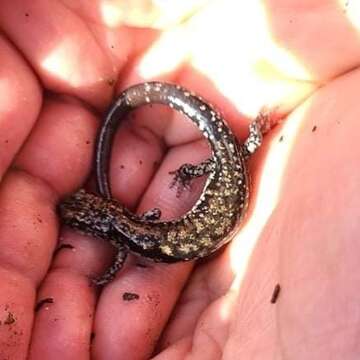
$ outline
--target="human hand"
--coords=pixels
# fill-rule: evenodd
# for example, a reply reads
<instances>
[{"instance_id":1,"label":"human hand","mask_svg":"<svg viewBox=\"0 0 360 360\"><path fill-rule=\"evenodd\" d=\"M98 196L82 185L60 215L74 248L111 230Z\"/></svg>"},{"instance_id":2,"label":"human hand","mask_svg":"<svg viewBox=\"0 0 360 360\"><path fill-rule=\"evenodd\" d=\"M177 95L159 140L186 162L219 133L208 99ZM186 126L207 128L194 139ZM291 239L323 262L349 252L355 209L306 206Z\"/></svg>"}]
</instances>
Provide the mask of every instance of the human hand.
<instances>
[{"instance_id":1,"label":"human hand","mask_svg":"<svg viewBox=\"0 0 360 360\"><path fill-rule=\"evenodd\" d=\"M0 25L6 35L1 39L0 170L3 175L0 191L0 355L8 359L39 358L86 359L149 358L156 347L156 359L195 359L226 358L356 359L359 351L353 339L357 333L357 242L359 212L357 163L359 153L357 137L357 22L352 8L326 1L311 1L300 7L280 0L239 5L226 1L213 2L184 23L161 32L114 25L105 14L103 1L73 7L73 2L13 1L0 3ZM132 257L116 279L101 292L89 286L88 277L102 273L112 260L113 250L108 244L65 230L60 230L55 208L61 197L79 188L86 180L91 170L95 135L101 117L99 113L110 103L113 92L147 79L167 80L179 83L197 92L220 109L239 139L245 139L248 120L265 105L288 117L283 124L266 136L264 147L249 161L252 183L251 204L246 221L231 244L216 257L200 264L192 271L193 263L159 264ZM183 193L180 201L169 187L169 171L188 161L196 163L208 157L208 149L200 134L180 116L158 107L137 113L128 126L119 131L113 152L111 172L114 196L126 205L141 211L158 206L165 217L175 217L187 211L201 191L201 182L194 182L191 192ZM282 288L277 304L269 304L275 283L280 283ZM122 297L125 292L139 294L138 298L128 302ZM45 304L34 313L35 303L48 298L54 303ZM51 258L58 245L61 249Z\"/></svg>"}]
</instances>

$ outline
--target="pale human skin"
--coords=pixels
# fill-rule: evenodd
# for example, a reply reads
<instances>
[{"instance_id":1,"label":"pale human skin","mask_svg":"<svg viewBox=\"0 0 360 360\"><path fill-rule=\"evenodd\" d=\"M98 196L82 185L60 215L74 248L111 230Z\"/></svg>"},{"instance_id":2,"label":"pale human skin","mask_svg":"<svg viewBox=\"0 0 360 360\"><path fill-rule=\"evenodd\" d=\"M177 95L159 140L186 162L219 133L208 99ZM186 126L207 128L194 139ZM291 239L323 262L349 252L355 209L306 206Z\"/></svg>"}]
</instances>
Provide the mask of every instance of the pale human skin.
<instances>
[{"instance_id":1,"label":"pale human skin","mask_svg":"<svg viewBox=\"0 0 360 360\"><path fill-rule=\"evenodd\" d=\"M6 35L0 39L0 172L3 176L0 191L0 359L33 359L175 359L359 359L359 327L360 173L358 169L360 155L359 46L356 14L351 2L321 1L214 2L174 29L159 31L108 25L98 10L103 1L63 1L1 0L0 5L0 27ZM114 93L131 84L149 79L165 80L180 83L205 97L221 110L240 140L244 140L249 119L265 106L275 109L274 115L285 118L282 124L267 135L264 146L249 162L252 181L251 206L245 223L230 246L217 256L193 268L194 263L159 264L130 256L124 270L101 292L89 286L89 277L103 273L115 253L107 243L60 228L55 208L60 199L83 185L91 172L95 136L102 112L109 104ZM164 217L175 217L187 210L202 190L199 181L179 199L169 185L171 178L168 172L186 161L199 162L207 157L207 147L198 133L175 115L154 107L150 113L140 112L131 125L120 131L114 149L111 172L114 195L123 203L141 212L155 206L162 209ZM276 282L282 288L276 305L269 302ZM54 301L34 313L35 303L50 296ZM139 300L123 301L123 292L138 293ZM51 259L58 244L71 244L75 249L62 249ZM139 262L148 268L136 266Z\"/></svg>"}]
</instances>

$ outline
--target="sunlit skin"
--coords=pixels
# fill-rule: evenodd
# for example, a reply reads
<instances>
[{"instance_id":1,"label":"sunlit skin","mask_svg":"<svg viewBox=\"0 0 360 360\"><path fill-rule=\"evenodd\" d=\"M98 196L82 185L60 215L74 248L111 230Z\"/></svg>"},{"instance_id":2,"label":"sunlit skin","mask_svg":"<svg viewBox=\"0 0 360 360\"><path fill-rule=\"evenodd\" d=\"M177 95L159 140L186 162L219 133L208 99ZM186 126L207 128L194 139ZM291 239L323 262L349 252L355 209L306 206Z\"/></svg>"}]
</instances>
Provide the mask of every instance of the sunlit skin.
<instances>
[{"instance_id":1,"label":"sunlit skin","mask_svg":"<svg viewBox=\"0 0 360 360\"><path fill-rule=\"evenodd\" d=\"M5 35L0 38L0 253L0 358L15 360L22 359L187 359L359 359L359 331L360 171L359 72L357 68L360 56L358 9L349 1L322 0L302 1L214 1L198 10L183 23L159 30L123 26L119 11L109 20L109 1L59 1L1 0L0 5L0 27ZM274 115L284 121L267 135L262 147L249 161L252 189L248 215L232 243L216 256L196 266L192 263L160 264L132 256L117 277L101 291L89 285L89 277L101 275L112 260L116 251L108 244L61 227L55 209L60 199L93 181L90 177L96 132L104 111L115 94L131 84L154 79L179 83L202 95L221 111L240 141L246 139L248 122L265 106L274 109ZM198 163L207 158L209 149L200 134L178 114L159 107L140 111L117 135L111 163L112 194L124 204L140 213L154 207L161 208L164 218L174 218L188 210L201 192L202 180L196 182L178 198L169 185L172 179L169 172L188 162ZM270 304L275 284L280 284L281 290L275 304ZM53 300L45 302L35 314L35 305L48 297Z\"/></svg>"}]
</instances>

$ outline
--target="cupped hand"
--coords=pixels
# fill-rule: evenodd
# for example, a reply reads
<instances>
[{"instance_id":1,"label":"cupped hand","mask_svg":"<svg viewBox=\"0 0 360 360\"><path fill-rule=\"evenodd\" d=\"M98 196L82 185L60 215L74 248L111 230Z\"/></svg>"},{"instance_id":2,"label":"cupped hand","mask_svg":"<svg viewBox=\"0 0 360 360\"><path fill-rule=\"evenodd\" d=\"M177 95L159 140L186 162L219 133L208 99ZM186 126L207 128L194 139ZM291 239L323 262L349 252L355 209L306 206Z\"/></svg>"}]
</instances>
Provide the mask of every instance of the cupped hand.
<instances>
[{"instance_id":1,"label":"cupped hand","mask_svg":"<svg viewBox=\"0 0 360 360\"><path fill-rule=\"evenodd\" d=\"M279 0L246 2L214 1L205 4L180 22L158 31L122 22L121 2L45 1L3 0L0 4L0 69L0 175L0 355L1 359L135 359L358 359L360 351L358 341L358 261L360 201L357 194L360 182L358 163L360 152L358 137L360 108L358 98L359 20L351 2L318 1L288 2ZM152 79L176 82L202 95L220 110L239 139L244 140L250 119L264 106L273 109L274 116L284 120L266 136L265 143L249 163L252 186L248 215L231 244L216 256L199 263L158 264L135 256L128 258L125 268L102 290L89 285L89 278L102 274L113 259L114 249L108 244L61 227L56 211L57 203L66 195L81 187L91 175L96 132L101 122L101 115L117 92L134 83ZM178 114L159 106L139 110L117 134L112 156L111 175L113 194L126 206L141 213L149 208L160 207L164 218L174 218L187 211L199 195L203 183L200 179L178 199L174 190L169 188L171 171L186 162L198 163L209 156L207 144L198 131ZM282 287L276 304L269 302L276 283Z\"/></svg>"}]
</instances>

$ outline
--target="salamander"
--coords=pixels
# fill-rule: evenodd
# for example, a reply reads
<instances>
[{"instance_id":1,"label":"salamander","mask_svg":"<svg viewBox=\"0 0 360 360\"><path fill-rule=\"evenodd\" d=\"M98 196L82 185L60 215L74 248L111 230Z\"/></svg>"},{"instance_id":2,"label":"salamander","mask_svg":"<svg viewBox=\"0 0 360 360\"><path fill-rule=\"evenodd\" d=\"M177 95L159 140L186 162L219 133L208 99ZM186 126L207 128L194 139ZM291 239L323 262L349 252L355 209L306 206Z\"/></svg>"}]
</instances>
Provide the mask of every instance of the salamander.
<instances>
[{"instance_id":1,"label":"salamander","mask_svg":"<svg viewBox=\"0 0 360 360\"><path fill-rule=\"evenodd\" d=\"M129 250L142 256L161 262L172 262L192 260L208 256L230 241L237 226L243 218L247 208L249 196L249 178L247 168L247 159L261 145L263 134L270 129L269 115L262 112L250 123L248 137L243 144L240 144L223 118L211 105L190 91L178 85L161 82L147 82L132 86L122 92L112 104L100 129L96 147L95 166L99 195L89 193L82 189L65 199L59 206L62 221L72 228L108 241L119 250L112 266L100 277L93 281L98 285L103 285L112 280L117 272L122 267ZM208 175L203 191L192 209L178 219L167 221L160 220L161 212L158 208L141 215L135 215L116 200L112 198L109 183L109 163L114 135L120 123L129 112L140 106L157 103L162 104L182 113L195 123L211 146L211 157L200 164L185 164L173 172L175 184L179 187L186 187L193 178Z\"/></svg>"}]
</instances>

